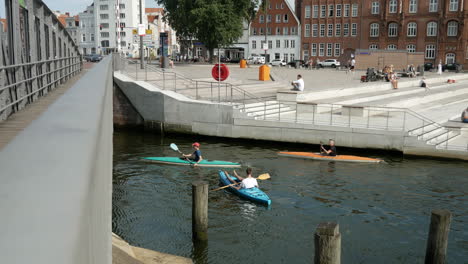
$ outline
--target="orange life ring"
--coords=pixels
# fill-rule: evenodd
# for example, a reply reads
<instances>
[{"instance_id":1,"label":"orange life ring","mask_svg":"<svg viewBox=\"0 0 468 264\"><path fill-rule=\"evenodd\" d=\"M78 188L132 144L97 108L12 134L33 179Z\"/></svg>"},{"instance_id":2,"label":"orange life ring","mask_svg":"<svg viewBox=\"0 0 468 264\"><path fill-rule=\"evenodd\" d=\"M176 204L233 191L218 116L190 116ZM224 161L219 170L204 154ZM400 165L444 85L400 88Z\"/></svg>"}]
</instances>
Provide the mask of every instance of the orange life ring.
<instances>
[{"instance_id":1,"label":"orange life ring","mask_svg":"<svg viewBox=\"0 0 468 264\"><path fill-rule=\"evenodd\" d=\"M213 78L217 81L223 81L227 79L229 75L229 71L228 67L224 64L217 64L213 67L212 72L212 74Z\"/></svg>"}]
</instances>

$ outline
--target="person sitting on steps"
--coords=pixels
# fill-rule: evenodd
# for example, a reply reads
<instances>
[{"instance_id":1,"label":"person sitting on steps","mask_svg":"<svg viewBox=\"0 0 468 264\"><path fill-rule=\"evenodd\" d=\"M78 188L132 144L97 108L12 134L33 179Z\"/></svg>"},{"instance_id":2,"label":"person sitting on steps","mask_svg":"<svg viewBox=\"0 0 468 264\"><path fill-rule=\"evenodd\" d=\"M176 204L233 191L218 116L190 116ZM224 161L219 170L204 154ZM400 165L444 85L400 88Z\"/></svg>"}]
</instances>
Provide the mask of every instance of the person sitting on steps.
<instances>
[{"instance_id":1,"label":"person sitting on steps","mask_svg":"<svg viewBox=\"0 0 468 264\"><path fill-rule=\"evenodd\" d=\"M468 123L468 106L467 109L462 112L461 119L463 123Z\"/></svg>"},{"instance_id":2,"label":"person sitting on steps","mask_svg":"<svg viewBox=\"0 0 468 264\"><path fill-rule=\"evenodd\" d=\"M299 75L301 74L297 75L297 80L292 82L293 89L290 90L294 91L303 91L304 89L304 82L301 75Z\"/></svg>"}]
</instances>

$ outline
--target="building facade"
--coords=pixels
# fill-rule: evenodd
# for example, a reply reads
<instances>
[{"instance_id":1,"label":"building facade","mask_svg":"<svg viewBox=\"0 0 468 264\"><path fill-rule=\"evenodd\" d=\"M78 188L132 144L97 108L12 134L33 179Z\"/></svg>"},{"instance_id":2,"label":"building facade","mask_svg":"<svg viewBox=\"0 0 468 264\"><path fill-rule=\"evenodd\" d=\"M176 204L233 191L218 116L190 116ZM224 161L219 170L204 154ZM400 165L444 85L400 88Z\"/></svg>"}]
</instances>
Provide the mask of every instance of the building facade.
<instances>
[{"instance_id":1,"label":"building facade","mask_svg":"<svg viewBox=\"0 0 468 264\"><path fill-rule=\"evenodd\" d=\"M96 19L94 11L94 4L92 4L86 8L86 10L78 14L79 22L79 30L78 34L79 34L78 38L79 42L78 43L81 53L85 55L88 54L94 54L97 52L97 48L96 33L98 29L96 25Z\"/></svg>"},{"instance_id":2,"label":"building facade","mask_svg":"<svg viewBox=\"0 0 468 264\"><path fill-rule=\"evenodd\" d=\"M302 58L306 60L310 57L320 59L335 58L345 62L350 58L356 49L369 49L406 50L410 53L424 52L426 62L431 62L435 64L458 62L468 69L468 31L466 27L468 20L468 1L458 0L364 0L296 0L296 11L301 20L302 28L302 41L301 46Z\"/></svg>"},{"instance_id":3,"label":"building facade","mask_svg":"<svg viewBox=\"0 0 468 264\"><path fill-rule=\"evenodd\" d=\"M293 9L287 0L270 0L266 9L266 13L260 8L250 25L249 50L249 56L257 56L265 54L264 48L267 48L266 57L266 62L271 62L272 60L279 59L288 62L300 59L301 33L301 24Z\"/></svg>"}]
</instances>

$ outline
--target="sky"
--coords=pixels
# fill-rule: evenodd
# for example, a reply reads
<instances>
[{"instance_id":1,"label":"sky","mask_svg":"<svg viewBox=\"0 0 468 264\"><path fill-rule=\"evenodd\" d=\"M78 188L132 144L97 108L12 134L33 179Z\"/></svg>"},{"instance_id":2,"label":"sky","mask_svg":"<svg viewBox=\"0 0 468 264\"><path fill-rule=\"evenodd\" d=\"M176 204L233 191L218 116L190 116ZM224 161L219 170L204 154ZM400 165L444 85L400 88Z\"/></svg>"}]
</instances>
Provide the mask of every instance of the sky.
<instances>
[{"instance_id":1,"label":"sky","mask_svg":"<svg viewBox=\"0 0 468 264\"><path fill-rule=\"evenodd\" d=\"M52 10L58 10L62 13L69 12L73 15L75 15L84 10L89 5L94 1L91 0L41 0ZM5 7L4 0L0 0L0 17L5 18ZM155 0L146 0L146 7L157 7Z\"/></svg>"}]
</instances>

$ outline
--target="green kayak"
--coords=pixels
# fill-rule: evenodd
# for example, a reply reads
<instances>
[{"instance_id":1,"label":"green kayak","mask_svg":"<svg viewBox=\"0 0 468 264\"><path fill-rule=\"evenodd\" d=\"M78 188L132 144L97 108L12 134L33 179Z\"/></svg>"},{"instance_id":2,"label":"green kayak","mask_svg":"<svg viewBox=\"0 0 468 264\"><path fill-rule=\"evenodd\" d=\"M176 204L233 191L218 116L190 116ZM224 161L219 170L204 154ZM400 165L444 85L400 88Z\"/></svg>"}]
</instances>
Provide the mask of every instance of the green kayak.
<instances>
[{"instance_id":1,"label":"green kayak","mask_svg":"<svg viewBox=\"0 0 468 264\"><path fill-rule=\"evenodd\" d=\"M146 161L151 162L162 164L175 165L183 165L188 166L194 164L194 162L192 161L178 157L143 157L145 158L141 158ZM211 160L202 160L198 165L198 166L203 167L221 167L226 168L241 167L241 165L242 164L225 161Z\"/></svg>"}]
</instances>

